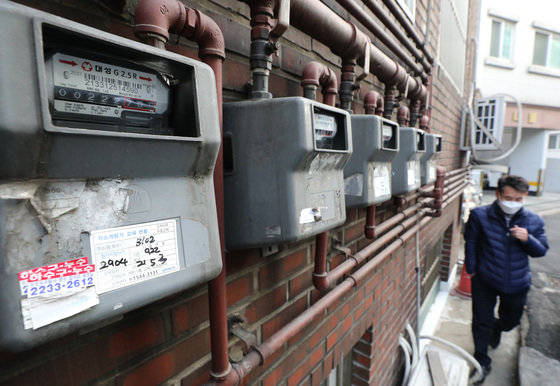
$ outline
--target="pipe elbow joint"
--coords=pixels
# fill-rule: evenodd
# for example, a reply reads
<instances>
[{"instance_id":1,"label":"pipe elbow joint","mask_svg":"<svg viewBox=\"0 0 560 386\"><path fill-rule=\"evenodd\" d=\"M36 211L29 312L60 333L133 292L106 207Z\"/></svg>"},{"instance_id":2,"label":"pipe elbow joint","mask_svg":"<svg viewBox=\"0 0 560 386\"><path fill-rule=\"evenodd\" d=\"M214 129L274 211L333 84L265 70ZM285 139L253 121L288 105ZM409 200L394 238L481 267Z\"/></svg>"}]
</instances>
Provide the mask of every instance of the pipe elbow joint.
<instances>
[{"instance_id":1,"label":"pipe elbow joint","mask_svg":"<svg viewBox=\"0 0 560 386\"><path fill-rule=\"evenodd\" d=\"M312 280L314 287L320 291L324 291L330 287L330 281L326 272L318 274L318 273L313 272L312 275Z\"/></svg>"},{"instance_id":2,"label":"pipe elbow joint","mask_svg":"<svg viewBox=\"0 0 560 386\"><path fill-rule=\"evenodd\" d=\"M186 19L186 14L185 7L177 0L140 0L135 9L135 19L134 34L141 39L150 35L155 36L164 42L169 41L169 32L180 33L184 26Z\"/></svg>"},{"instance_id":3,"label":"pipe elbow joint","mask_svg":"<svg viewBox=\"0 0 560 386\"><path fill-rule=\"evenodd\" d=\"M302 73L302 78L301 85L305 87L308 86L317 86L321 85L324 93L337 94L337 89L338 83L337 78L335 74L330 68L325 65L318 62L311 61L307 64L304 69Z\"/></svg>"},{"instance_id":4,"label":"pipe elbow joint","mask_svg":"<svg viewBox=\"0 0 560 386\"><path fill-rule=\"evenodd\" d=\"M197 10L186 7L186 22L181 33L185 37L194 41L199 45L199 55L201 59L207 56L216 56L222 59L225 59L225 42L223 34L221 30L214 20Z\"/></svg>"},{"instance_id":5,"label":"pipe elbow joint","mask_svg":"<svg viewBox=\"0 0 560 386\"><path fill-rule=\"evenodd\" d=\"M366 225L364 227L364 234L366 238L372 240L377 238L376 230L376 226L372 226Z\"/></svg>"},{"instance_id":6,"label":"pipe elbow joint","mask_svg":"<svg viewBox=\"0 0 560 386\"><path fill-rule=\"evenodd\" d=\"M424 114L422 116L419 121L419 125L420 129L425 131L428 132L429 132L430 128L429 127L429 120L430 122L428 115Z\"/></svg>"},{"instance_id":7,"label":"pipe elbow joint","mask_svg":"<svg viewBox=\"0 0 560 386\"><path fill-rule=\"evenodd\" d=\"M399 107L397 114L397 121L400 126L407 126L409 125L410 117L410 111L408 107L403 105Z\"/></svg>"},{"instance_id":8,"label":"pipe elbow joint","mask_svg":"<svg viewBox=\"0 0 560 386\"><path fill-rule=\"evenodd\" d=\"M364 105L366 114L372 114L381 115L384 110L384 99L382 95L376 91L370 90L364 97Z\"/></svg>"}]
</instances>

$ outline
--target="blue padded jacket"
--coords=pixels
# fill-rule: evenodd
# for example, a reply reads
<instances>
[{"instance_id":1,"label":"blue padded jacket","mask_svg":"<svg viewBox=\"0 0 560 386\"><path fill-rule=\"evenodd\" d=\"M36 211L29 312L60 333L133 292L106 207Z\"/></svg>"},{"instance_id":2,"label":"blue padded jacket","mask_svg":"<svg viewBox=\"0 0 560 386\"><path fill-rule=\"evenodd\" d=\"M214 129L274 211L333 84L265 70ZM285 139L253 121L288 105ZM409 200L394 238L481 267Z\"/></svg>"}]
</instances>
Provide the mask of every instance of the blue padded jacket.
<instances>
[{"instance_id":1,"label":"blue padded jacket","mask_svg":"<svg viewBox=\"0 0 560 386\"><path fill-rule=\"evenodd\" d=\"M536 214L523 208L513 215L508 228L504 214L495 200L494 204L476 208L471 212L464 232L465 246L465 260L467 273L474 273L488 285L503 293L515 293L527 290L531 284L531 274L528 256L535 257L543 257L549 248L542 218ZM509 229L515 225L527 229L529 236L527 241L523 242L510 235Z\"/></svg>"}]
</instances>

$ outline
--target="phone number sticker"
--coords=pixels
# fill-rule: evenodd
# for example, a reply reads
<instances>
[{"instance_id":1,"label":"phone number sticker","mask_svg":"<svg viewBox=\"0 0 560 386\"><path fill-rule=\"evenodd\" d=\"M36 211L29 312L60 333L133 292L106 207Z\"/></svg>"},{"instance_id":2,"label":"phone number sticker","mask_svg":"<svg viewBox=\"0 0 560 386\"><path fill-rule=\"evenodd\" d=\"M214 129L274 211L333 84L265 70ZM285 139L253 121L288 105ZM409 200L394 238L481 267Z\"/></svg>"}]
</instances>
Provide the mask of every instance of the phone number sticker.
<instances>
[{"instance_id":1,"label":"phone number sticker","mask_svg":"<svg viewBox=\"0 0 560 386\"><path fill-rule=\"evenodd\" d=\"M103 293L175 272L180 269L177 239L177 228L175 219L158 221L130 226L92 231L90 238L92 258L96 268L96 289L98 294Z\"/></svg>"}]
</instances>

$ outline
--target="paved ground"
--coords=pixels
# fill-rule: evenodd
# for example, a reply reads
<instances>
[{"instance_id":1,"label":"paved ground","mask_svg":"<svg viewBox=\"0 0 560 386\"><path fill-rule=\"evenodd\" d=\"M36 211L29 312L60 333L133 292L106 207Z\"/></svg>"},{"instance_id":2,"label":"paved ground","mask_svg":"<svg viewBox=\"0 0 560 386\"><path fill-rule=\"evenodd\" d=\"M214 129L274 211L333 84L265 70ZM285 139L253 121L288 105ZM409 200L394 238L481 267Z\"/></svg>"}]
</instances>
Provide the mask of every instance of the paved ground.
<instances>
[{"instance_id":1,"label":"paved ground","mask_svg":"<svg viewBox=\"0 0 560 386\"><path fill-rule=\"evenodd\" d=\"M533 283L528 302L527 310L520 327L503 334L500 346L494 350L490 349L489 354L493 360L493 368L483 385L488 386L507 386L560 385L560 311L560 194L546 194L540 197L531 196L526 199L526 207L543 215L551 248L545 259L532 259ZM471 333L471 299L455 295L447 296L460 281L461 266L458 266L454 279L455 283L451 282L444 286L438 297L444 299L433 335L437 336L456 344L471 354L474 348ZM492 192L485 192L483 202L489 203L495 198Z\"/></svg>"}]
</instances>

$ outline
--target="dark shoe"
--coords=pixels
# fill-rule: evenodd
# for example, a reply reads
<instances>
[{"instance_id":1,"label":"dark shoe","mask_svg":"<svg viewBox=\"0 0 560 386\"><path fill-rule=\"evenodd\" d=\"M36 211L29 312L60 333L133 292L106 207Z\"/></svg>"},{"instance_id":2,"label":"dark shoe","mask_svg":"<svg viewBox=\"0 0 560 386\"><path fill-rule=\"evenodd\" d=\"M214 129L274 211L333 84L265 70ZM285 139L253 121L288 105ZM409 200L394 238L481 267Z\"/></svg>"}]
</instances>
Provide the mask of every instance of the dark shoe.
<instances>
[{"instance_id":1,"label":"dark shoe","mask_svg":"<svg viewBox=\"0 0 560 386\"><path fill-rule=\"evenodd\" d=\"M489 346L495 349L499 346L501 338L501 330L500 330L496 327L493 328L489 341Z\"/></svg>"},{"instance_id":2,"label":"dark shoe","mask_svg":"<svg viewBox=\"0 0 560 386\"><path fill-rule=\"evenodd\" d=\"M482 370L482 376L480 379L476 380L471 384L475 385L482 385L487 375L490 373L491 369L491 365L490 364L486 366L481 366ZM477 373L476 369L473 369L470 373L470 378L477 375Z\"/></svg>"}]
</instances>

